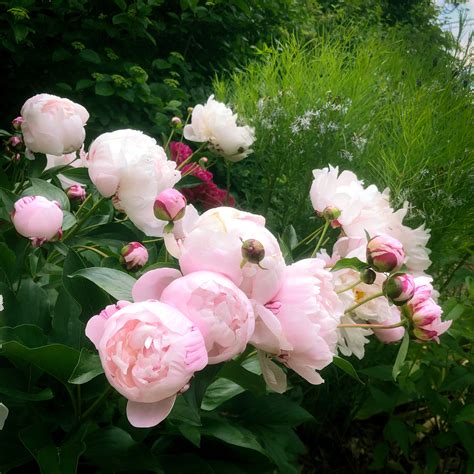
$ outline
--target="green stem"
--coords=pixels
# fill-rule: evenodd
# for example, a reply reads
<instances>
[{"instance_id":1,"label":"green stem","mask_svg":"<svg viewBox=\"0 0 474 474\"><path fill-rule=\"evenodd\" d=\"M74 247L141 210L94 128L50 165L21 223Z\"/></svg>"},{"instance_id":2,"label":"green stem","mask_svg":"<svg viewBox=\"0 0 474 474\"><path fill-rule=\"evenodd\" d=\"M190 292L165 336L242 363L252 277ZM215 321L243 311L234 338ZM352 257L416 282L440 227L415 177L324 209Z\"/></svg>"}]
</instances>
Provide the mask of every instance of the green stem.
<instances>
[{"instance_id":1,"label":"green stem","mask_svg":"<svg viewBox=\"0 0 474 474\"><path fill-rule=\"evenodd\" d=\"M109 395L113 390L111 386L109 384L106 389L95 401L81 416L81 420L83 420L89 416L106 400Z\"/></svg>"},{"instance_id":2,"label":"green stem","mask_svg":"<svg viewBox=\"0 0 474 474\"><path fill-rule=\"evenodd\" d=\"M326 233L330 224L330 220L326 220L320 237L316 246L312 254L311 253L311 257L315 257L315 256L320 248L323 241Z\"/></svg>"},{"instance_id":3,"label":"green stem","mask_svg":"<svg viewBox=\"0 0 474 474\"><path fill-rule=\"evenodd\" d=\"M365 328L386 329L390 329L400 327L405 325L405 324L408 320L407 318L403 318L400 322L390 325L374 324L340 324L336 327L341 328Z\"/></svg>"},{"instance_id":4,"label":"green stem","mask_svg":"<svg viewBox=\"0 0 474 474\"><path fill-rule=\"evenodd\" d=\"M62 240L64 242L68 239L73 235L78 232L84 223L102 203L103 202L105 198L100 198L83 217L78 221L76 225L71 228L64 236Z\"/></svg>"},{"instance_id":5,"label":"green stem","mask_svg":"<svg viewBox=\"0 0 474 474\"><path fill-rule=\"evenodd\" d=\"M300 246L306 243L308 244L322 231L323 227L320 227L308 235L306 237L296 244L296 246L292 249L294 250Z\"/></svg>"},{"instance_id":6,"label":"green stem","mask_svg":"<svg viewBox=\"0 0 474 474\"><path fill-rule=\"evenodd\" d=\"M344 314L345 314L349 313L357 308L362 305L372 300L381 296L384 296L383 292L377 292L379 293L375 293L363 300L358 303L357 303L345 310Z\"/></svg>"},{"instance_id":7,"label":"green stem","mask_svg":"<svg viewBox=\"0 0 474 474\"><path fill-rule=\"evenodd\" d=\"M175 130L176 129L172 128L171 132L164 147L165 152L167 151L170 143L174 134Z\"/></svg>"},{"instance_id":8,"label":"green stem","mask_svg":"<svg viewBox=\"0 0 474 474\"><path fill-rule=\"evenodd\" d=\"M76 248L88 250L92 251L105 258L109 257L108 256L108 255L98 249L97 249L94 247L89 246L85 245L80 245L76 247Z\"/></svg>"},{"instance_id":9,"label":"green stem","mask_svg":"<svg viewBox=\"0 0 474 474\"><path fill-rule=\"evenodd\" d=\"M193 157L203 149L207 144L207 142L201 144L190 156L179 165L178 165L176 169L178 170L182 169L185 165L189 163Z\"/></svg>"},{"instance_id":10,"label":"green stem","mask_svg":"<svg viewBox=\"0 0 474 474\"><path fill-rule=\"evenodd\" d=\"M232 163L227 160L225 161L226 165L226 187L227 193L225 199L224 205L227 206L229 202L230 189L231 183L231 164Z\"/></svg>"},{"instance_id":11,"label":"green stem","mask_svg":"<svg viewBox=\"0 0 474 474\"><path fill-rule=\"evenodd\" d=\"M340 290L336 291L337 294L340 294L345 292L355 287L363 281L360 279L357 280L357 281L350 285Z\"/></svg>"}]
</instances>

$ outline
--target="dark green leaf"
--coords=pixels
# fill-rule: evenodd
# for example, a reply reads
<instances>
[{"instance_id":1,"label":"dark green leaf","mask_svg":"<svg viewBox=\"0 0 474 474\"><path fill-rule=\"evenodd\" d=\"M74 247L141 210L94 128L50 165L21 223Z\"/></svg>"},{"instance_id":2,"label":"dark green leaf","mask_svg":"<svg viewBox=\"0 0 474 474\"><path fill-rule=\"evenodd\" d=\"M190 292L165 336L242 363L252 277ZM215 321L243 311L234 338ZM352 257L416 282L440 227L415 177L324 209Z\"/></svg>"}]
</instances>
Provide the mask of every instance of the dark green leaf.
<instances>
[{"instance_id":1,"label":"dark green leaf","mask_svg":"<svg viewBox=\"0 0 474 474\"><path fill-rule=\"evenodd\" d=\"M353 258L343 258L337 261L335 265L331 268L331 271L335 271L347 268L350 268L359 271L361 271L368 267L367 263L363 262L354 256Z\"/></svg>"},{"instance_id":2,"label":"dark green leaf","mask_svg":"<svg viewBox=\"0 0 474 474\"><path fill-rule=\"evenodd\" d=\"M356 380L361 383L364 384L364 383L359 377L356 371L350 362L345 359L341 358L337 356L334 356L333 361L334 365L335 365Z\"/></svg>"},{"instance_id":3,"label":"dark green leaf","mask_svg":"<svg viewBox=\"0 0 474 474\"><path fill-rule=\"evenodd\" d=\"M79 56L84 60L95 64L100 64L101 62L100 56L94 51L90 49L84 49L79 52Z\"/></svg>"},{"instance_id":4,"label":"dark green leaf","mask_svg":"<svg viewBox=\"0 0 474 474\"><path fill-rule=\"evenodd\" d=\"M110 96L114 94L114 89L112 85L110 83L106 82L97 82L95 85L95 94L101 96Z\"/></svg>"},{"instance_id":5,"label":"dark green leaf","mask_svg":"<svg viewBox=\"0 0 474 474\"><path fill-rule=\"evenodd\" d=\"M400 373L401 368L405 360L408 351L409 343L409 334L406 330L397 355L392 372L393 378L395 381Z\"/></svg>"},{"instance_id":6,"label":"dark green leaf","mask_svg":"<svg viewBox=\"0 0 474 474\"><path fill-rule=\"evenodd\" d=\"M69 383L74 384L82 384L86 383L94 378L99 375L103 373L103 370L99 356L95 353L91 353L84 349L82 349L77 364L72 373L68 381Z\"/></svg>"},{"instance_id":7,"label":"dark green leaf","mask_svg":"<svg viewBox=\"0 0 474 474\"><path fill-rule=\"evenodd\" d=\"M23 196L39 195L43 196L50 200L54 200L60 203L62 209L69 211L70 207L69 200L66 195L62 190L48 182L37 178L32 178L30 179L32 186L24 191Z\"/></svg>"},{"instance_id":8,"label":"dark green leaf","mask_svg":"<svg viewBox=\"0 0 474 474\"><path fill-rule=\"evenodd\" d=\"M225 378L240 385L240 386L256 395L263 395L266 391L266 385L263 378L247 370L236 362L231 360L224 364L217 377Z\"/></svg>"},{"instance_id":9,"label":"dark green leaf","mask_svg":"<svg viewBox=\"0 0 474 474\"><path fill-rule=\"evenodd\" d=\"M76 278L78 277L85 278L94 283L112 296L118 300L123 300L132 301L132 288L136 281L133 277L123 272L109 268L95 267L90 267L74 272L69 278Z\"/></svg>"},{"instance_id":10,"label":"dark green leaf","mask_svg":"<svg viewBox=\"0 0 474 474\"><path fill-rule=\"evenodd\" d=\"M474 422L474 404L470 404L465 406L464 406L460 411L456 417L456 422Z\"/></svg>"}]
</instances>

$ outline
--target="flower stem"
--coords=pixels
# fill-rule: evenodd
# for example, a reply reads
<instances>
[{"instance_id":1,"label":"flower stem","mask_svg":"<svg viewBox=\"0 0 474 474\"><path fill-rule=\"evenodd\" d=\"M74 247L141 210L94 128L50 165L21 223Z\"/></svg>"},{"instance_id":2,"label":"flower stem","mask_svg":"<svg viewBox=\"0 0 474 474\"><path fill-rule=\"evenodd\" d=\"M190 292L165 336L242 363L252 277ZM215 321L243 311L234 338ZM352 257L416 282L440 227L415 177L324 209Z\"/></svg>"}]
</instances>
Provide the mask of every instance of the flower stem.
<instances>
[{"instance_id":1,"label":"flower stem","mask_svg":"<svg viewBox=\"0 0 474 474\"><path fill-rule=\"evenodd\" d=\"M363 281L360 279L357 280L357 281L346 287L340 290L336 291L337 294L340 294L345 292L355 287Z\"/></svg>"},{"instance_id":2,"label":"flower stem","mask_svg":"<svg viewBox=\"0 0 474 474\"><path fill-rule=\"evenodd\" d=\"M207 145L207 142L201 144L194 152L185 159L182 163L178 165L176 169L179 170L181 170L185 165L189 163L191 159Z\"/></svg>"},{"instance_id":3,"label":"flower stem","mask_svg":"<svg viewBox=\"0 0 474 474\"><path fill-rule=\"evenodd\" d=\"M385 296L384 295L382 291L380 292L375 293L368 297L358 303L357 303L345 310L345 314L349 313L357 308L362 305L372 300L381 296Z\"/></svg>"},{"instance_id":4,"label":"flower stem","mask_svg":"<svg viewBox=\"0 0 474 474\"><path fill-rule=\"evenodd\" d=\"M390 325L374 324L340 324L336 327L341 328L365 328L386 329L390 329L400 327L405 325L405 324L408 320L407 318L403 318L400 322Z\"/></svg>"},{"instance_id":5,"label":"flower stem","mask_svg":"<svg viewBox=\"0 0 474 474\"><path fill-rule=\"evenodd\" d=\"M82 414L81 419L82 420L89 416L92 413L102 404L113 390L111 386L109 384L106 389L95 401L86 411Z\"/></svg>"},{"instance_id":6,"label":"flower stem","mask_svg":"<svg viewBox=\"0 0 474 474\"><path fill-rule=\"evenodd\" d=\"M320 237L316 246L312 254L311 253L311 257L315 257L315 256L320 248L323 241L326 233L330 224L330 220L326 220Z\"/></svg>"},{"instance_id":7,"label":"flower stem","mask_svg":"<svg viewBox=\"0 0 474 474\"><path fill-rule=\"evenodd\" d=\"M299 242L296 245L293 249L293 250L302 245L306 243L308 243L308 244L322 231L323 227L320 227L308 235Z\"/></svg>"},{"instance_id":8,"label":"flower stem","mask_svg":"<svg viewBox=\"0 0 474 474\"><path fill-rule=\"evenodd\" d=\"M229 202L230 191L231 181L231 162L227 161L225 161L226 165L226 187L227 193L225 199L224 205L227 206Z\"/></svg>"},{"instance_id":9,"label":"flower stem","mask_svg":"<svg viewBox=\"0 0 474 474\"><path fill-rule=\"evenodd\" d=\"M84 245L80 245L76 248L84 249L92 251L105 258L109 257L108 256L108 255L96 248L91 246Z\"/></svg>"},{"instance_id":10,"label":"flower stem","mask_svg":"<svg viewBox=\"0 0 474 474\"><path fill-rule=\"evenodd\" d=\"M171 132L164 147L164 150L167 151L170 143L174 134L175 130L176 129L172 128Z\"/></svg>"}]
</instances>

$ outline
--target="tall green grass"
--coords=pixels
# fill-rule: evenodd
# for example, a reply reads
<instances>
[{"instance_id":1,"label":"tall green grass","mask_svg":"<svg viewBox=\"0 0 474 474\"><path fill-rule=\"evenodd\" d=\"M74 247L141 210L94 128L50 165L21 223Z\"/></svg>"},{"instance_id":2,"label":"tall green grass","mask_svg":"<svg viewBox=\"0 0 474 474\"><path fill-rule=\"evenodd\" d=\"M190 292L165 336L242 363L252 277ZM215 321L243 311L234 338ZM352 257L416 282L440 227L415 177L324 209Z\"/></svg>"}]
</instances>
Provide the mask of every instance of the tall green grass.
<instances>
[{"instance_id":1,"label":"tall green grass","mask_svg":"<svg viewBox=\"0 0 474 474\"><path fill-rule=\"evenodd\" d=\"M214 83L218 98L230 104L255 127L257 139L252 156L234 168L234 182L240 194L241 206L266 214L272 230L280 232L291 222L300 236L308 234L315 225L308 195L313 169L331 164L352 170L369 184L374 182L381 189L391 187L393 206L400 207L406 199L413 205L408 217L414 226L425 220L432 233L430 244L438 268L445 264L452 264L472 251L474 193L472 176L473 162L473 120L471 72L443 51L428 44L419 43L401 30L374 31L362 36L357 27L347 25L319 35L305 46L295 39L260 51L260 56L242 72Z\"/></svg>"}]
</instances>

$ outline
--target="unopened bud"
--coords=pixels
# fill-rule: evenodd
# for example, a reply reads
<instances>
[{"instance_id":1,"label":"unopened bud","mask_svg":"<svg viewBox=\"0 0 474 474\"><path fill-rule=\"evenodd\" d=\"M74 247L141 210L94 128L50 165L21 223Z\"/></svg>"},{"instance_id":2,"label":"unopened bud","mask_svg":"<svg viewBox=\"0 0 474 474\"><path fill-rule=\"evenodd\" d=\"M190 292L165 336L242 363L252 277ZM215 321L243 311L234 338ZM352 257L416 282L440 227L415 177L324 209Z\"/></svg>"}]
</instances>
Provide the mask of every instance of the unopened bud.
<instances>
[{"instance_id":1,"label":"unopened bud","mask_svg":"<svg viewBox=\"0 0 474 474\"><path fill-rule=\"evenodd\" d=\"M369 265L379 272L390 272L400 269L405 260L405 254L402 244L398 240L387 235L380 235L374 237L368 241L366 251L367 261Z\"/></svg>"},{"instance_id":2,"label":"unopened bud","mask_svg":"<svg viewBox=\"0 0 474 474\"><path fill-rule=\"evenodd\" d=\"M74 184L76 185L73 185L68 189L66 193L69 199L74 200L84 201L86 196L86 192L85 188L78 184Z\"/></svg>"},{"instance_id":3,"label":"unopened bud","mask_svg":"<svg viewBox=\"0 0 474 474\"><path fill-rule=\"evenodd\" d=\"M177 190L171 188L163 191L156 198L154 205L154 213L156 218L166 221L173 222L182 218L185 214L187 201L185 197Z\"/></svg>"},{"instance_id":4,"label":"unopened bud","mask_svg":"<svg viewBox=\"0 0 474 474\"><path fill-rule=\"evenodd\" d=\"M24 121L23 117L19 116L12 120L12 125L15 130L20 130L22 122Z\"/></svg>"},{"instance_id":5,"label":"unopened bud","mask_svg":"<svg viewBox=\"0 0 474 474\"><path fill-rule=\"evenodd\" d=\"M11 146L15 148L20 146L22 144L22 140L20 136L16 135L12 135L8 141L10 145Z\"/></svg>"},{"instance_id":6,"label":"unopened bud","mask_svg":"<svg viewBox=\"0 0 474 474\"><path fill-rule=\"evenodd\" d=\"M180 118L175 116L171 120L171 124L176 127L177 127L181 126L182 122Z\"/></svg>"},{"instance_id":7,"label":"unopened bud","mask_svg":"<svg viewBox=\"0 0 474 474\"><path fill-rule=\"evenodd\" d=\"M208 158L207 157L203 157L199 159L199 162L198 162L201 167L206 167L206 166L208 162Z\"/></svg>"},{"instance_id":8,"label":"unopened bud","mask_svg":"<svg viewBox=\"0 0 474 474\"><path fill-rule=\"evenodd\" d=\"M264 259L265 255L265 250L262 244L258 240L254 239L248 239L243 242L241 250L242 256L245 263L244 264L248 262L254 264L258 264Z\"/></svg>"},{"instance_id":9,"label":"unopened bud","mask_svg":"<svg viewBox=\"0 0 474 474\"><path fill-rule=\"evenodd\" d=\"M383 285L383 291L386 297L393 303L398 306L400 306L408 302L413 297L415 290L415 282L412 275L404 273L405 274L396 274L389 276Z\"/></svg>"},{"instance_id":10,"label":"unopened bud","mask_svg":"<svg viewBox=\"0 0 474 474\"><path fill-rule=\"evenodd\" d=\"M194 109L192 108L194 107L189 107L187 108L187 112L190 116L191 115Z\"/></svg>"},{"instance_id":11,"label":"unopened bud","mask_svg":"<svg viewBox=\"0 0 474 474\"><path fill-rule=\"evenodd\" d=\"M331 221L335 221L341 215L341 211L337 208L333 206L327 206L323 211L322 215L326 220Z\"/></svg>"},{"instance_id":12,"label":"unopened bud","mask_svg":"<svg viewBox=\"0 0 474 474\"><path fill-rule=\"evenodd\" d=\"M127 270L132 271L136 271L143 267L147 263L148 259L148 251L141 243L137 242L130 242L121 249L121 253L120 262Z\"/></svg>"},{"instance_id":13,"label":"unopened bud","mask_svg":"<svg viewBox=\"0 0 474 474\"><path fill-rule=\"evenodd\" d=\"M370 285L374 283L376 279L376 273L371 269L370 268L366 268L360 272L360 280L364 283Z\"/></svg>"}]
</instances>

